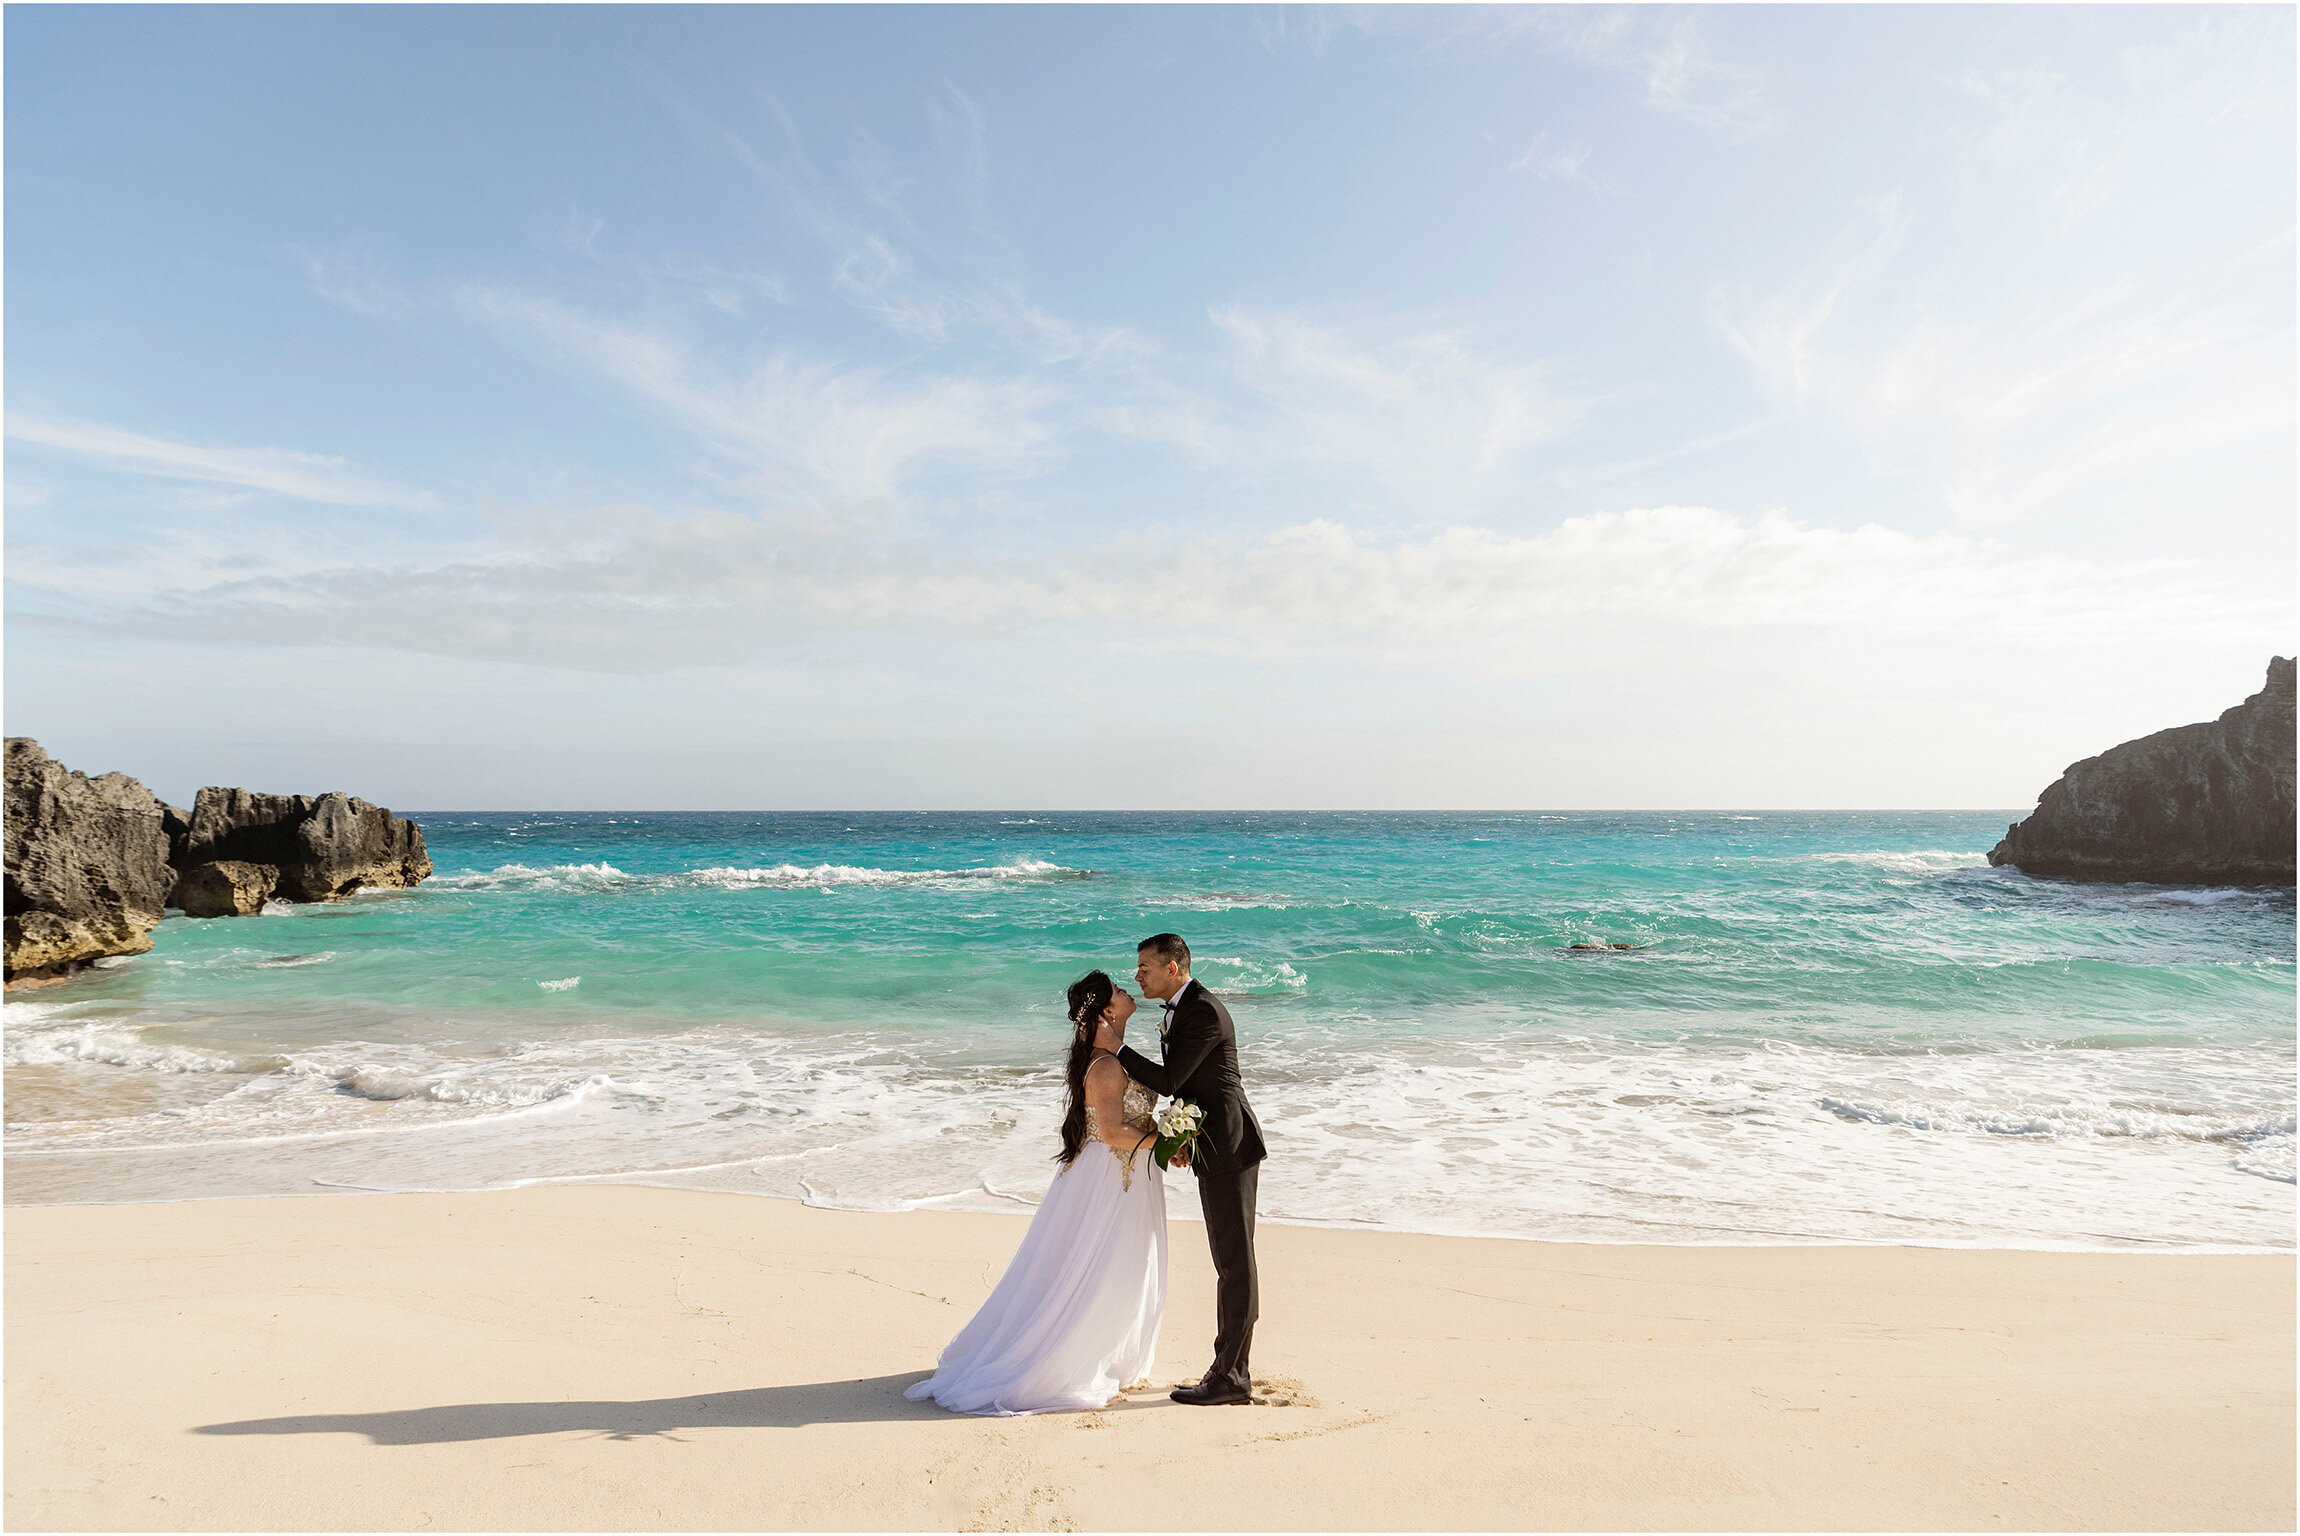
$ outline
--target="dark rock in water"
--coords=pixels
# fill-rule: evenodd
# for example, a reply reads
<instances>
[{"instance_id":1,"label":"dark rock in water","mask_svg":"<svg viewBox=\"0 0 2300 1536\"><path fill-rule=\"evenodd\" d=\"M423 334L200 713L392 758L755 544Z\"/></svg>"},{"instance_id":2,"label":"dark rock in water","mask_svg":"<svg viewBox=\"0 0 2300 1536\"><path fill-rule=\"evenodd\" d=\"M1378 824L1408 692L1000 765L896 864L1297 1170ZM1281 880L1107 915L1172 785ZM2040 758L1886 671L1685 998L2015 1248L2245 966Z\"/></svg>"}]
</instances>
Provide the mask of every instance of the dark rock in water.
<instances>
[{"instance_id":1,"label":"dark rock in water","mask_svg":"<svg viewBox=\"0 0 2300 1536\"><path fill-rule=\"evenodd\" d=\"M2290 886L2295 883L2295 668L2293 658L2272 658L2263 690L2211 721L2160 731L2072 765L2041 795L2037 809L1989 853L1990 864L2015 866L2026 874L2088 881Z\"/></svg>"},{"instance_id":2,"label":"dark rock in water","mask_svg":"<svg viewBox=\"0 0 2300 1536\"><path fill-rule=\"evenodd\" d=\"M173 880L160 802L136 780L115 771L92 779L53 760L30 738L9 738L5 744L5 974L10 981L58 974L71 966L104 956L148 952Z\"/></svg>"},{"instance_id":3,"label":"dark rock in water","mask_svg":"<svg viewBox=\"0 0 2300 1536\"><path fill-rule=\"evenodd\" d=\"M10 738L5 746L5 973L10 982L46 979L99 956L147 952L166 906L194 916L251 915L273 894L297 901L322 901L367 886L412 886L433 872L420 828L364 801L337 792L316 797L263 795L235 789L202 789L190 814L161 802L133 778L115 772L92 779L49 758L34 739Z\"/></svg>"},{"instance_id":4,"label":"dark rock in water","mask_svg":"<svg viewBox=\"0 0 2300 1536\"><path fill-rule=\"evenodd\" d=\"M182 858L185 870L219 860L269 866L277 871L276 895L291 901L308 902L340 897L362 887L413 887L433 870L419 827L365 801L335 791L318 797L263 794L240 789L209 787L198 791Z\"/></svg>"},{"instance_id":5,"label":"dark rock in water","mask_svg":"<svg viewBox=\"0 0 2300 1536\"><path fill-rule=\"evenodd\" d=\"M235 860L218 860L194 865L179 878L168 902L194 918L256 915L279 885L279 871L275 866Z\"/></svg>"}]
</instances>

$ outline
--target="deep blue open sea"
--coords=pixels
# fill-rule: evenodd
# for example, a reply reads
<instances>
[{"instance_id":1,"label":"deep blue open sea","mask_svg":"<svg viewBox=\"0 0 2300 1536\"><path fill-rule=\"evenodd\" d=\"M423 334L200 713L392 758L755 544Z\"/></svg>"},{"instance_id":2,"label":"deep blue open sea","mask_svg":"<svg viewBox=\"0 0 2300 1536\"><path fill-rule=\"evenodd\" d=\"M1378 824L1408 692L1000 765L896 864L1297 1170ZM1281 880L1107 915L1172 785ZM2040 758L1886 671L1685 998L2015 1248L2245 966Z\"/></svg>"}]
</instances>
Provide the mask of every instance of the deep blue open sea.
<instances>
[{"instance_id":1,"label":"deep blue open sea","mask_svg":"<svg viewBox=\"0 0 2300 1536\"><path fill-rule=\"evenodd\" d=\"M1983 855L2017 813L1522 813L420 814L439 873L422 887L233 920L166 919L150 955L116 960L6 1008L7 1197L13 1202L104 1201L617 1180L792 1197L834 1207L1027 1210L1053 1172L1066 984L1091 966L1128 978L1139 938L1178 930L1237 1019L1246 1081L1272 1147L1260 1194L1264 1219L1583 1240L1714 1243L1827 1240L2067 1247L2293 1247L2295 911L2290 891L2067 885L1988 868ZM1177 1215L1193 1215L1187 1176L1170 1181Z\"/></svg>"}]
</instances>

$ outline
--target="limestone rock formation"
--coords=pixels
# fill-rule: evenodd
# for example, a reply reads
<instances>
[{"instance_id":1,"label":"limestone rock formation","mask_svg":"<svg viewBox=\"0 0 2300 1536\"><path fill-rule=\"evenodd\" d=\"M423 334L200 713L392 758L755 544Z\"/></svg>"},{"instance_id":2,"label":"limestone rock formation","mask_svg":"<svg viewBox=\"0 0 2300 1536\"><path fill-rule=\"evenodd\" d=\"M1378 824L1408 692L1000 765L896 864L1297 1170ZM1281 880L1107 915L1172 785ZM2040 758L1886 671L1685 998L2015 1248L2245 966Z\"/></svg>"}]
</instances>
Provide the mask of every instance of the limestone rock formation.
<instances>
[{"instance_id":1,"label":"limestone rock formation","mask_svg":"<svg viewBox=\"0 0 2300 1536\"><path fill-rule=\"evenodd\" d=\"M2264 688L2215 720L2160 731L2072 765L2040 796L2038 808L1989 853L1990 864L2015 866L2027 874L2087 881L2290 886L2295 883L2295 666L2292 658L2271 658Z\"/></svg>"},{"instance_id":2,"label":"limestone rock formation","mask_svg":"<svg viewBox=\"0 0 2300 1536\"><path fill-rule=\"evenodd\" d=\"M145 952L167 906L199 917L256 914L273 894L295 901L327 900L366 886L413 886L433 872L420 828L340 791L316 797L267 795L237 789L203 788L190 814L160 801L134 779L116 772L92 779L50 759L32 738L10 738L5 747L5 974L11 982L59 975L73 966L102 956Z\"/></svg>"},{"instance_id":3,"label":"limestone rock formation","mask_svg":"<svg viewBox=\"0 0 2300 1536\"><path fill-rule=\"evenodd\" d=\"M293 902L329 900L364 887L411 887L431 874L433 868L419 827L365 801L335 791L318 797L263 794L242 789L207 787L197 795L178 865L187 872L218 860L269 866L277 871L276 895Z\"/></svg>"},{"instance_id":4,"label":"limestone rock formation","mask_svg":"<svg viewBox=\"0 0 2300 1536\"><path fill-rule=\"evenodd\" d=\"M188 841L191 817L189 812L163 801L160 804L163 826L169 840L169 863L180 871L184 866L184 856Z\"/></svg>"},{"instance_id":5,"label":"limestone rock formation","mask_svg":"<svg viewBox=\"0 0 2300 1536\"><path fill-rule=\"evenodd\" d=\"M194 865L179 878L169 899L171 905L181 909L192 918L257 915L279 884L279 870L274 866L235 860L217 860Z\"/></svg>"},{"instance_id":6,"label":"limestone rock formation","mask_svg":"<svg viewBox=\"0 0 2300 1536\"><path fill-rule=\"evenodd\" d=\"M160 802L136 780L116 771L92 779L53 760L31 738L9 738L5 744L5 975L9 980L57 974L72 965L108 955L149 951L173 879Z\"/></svg>"}]
</instances>

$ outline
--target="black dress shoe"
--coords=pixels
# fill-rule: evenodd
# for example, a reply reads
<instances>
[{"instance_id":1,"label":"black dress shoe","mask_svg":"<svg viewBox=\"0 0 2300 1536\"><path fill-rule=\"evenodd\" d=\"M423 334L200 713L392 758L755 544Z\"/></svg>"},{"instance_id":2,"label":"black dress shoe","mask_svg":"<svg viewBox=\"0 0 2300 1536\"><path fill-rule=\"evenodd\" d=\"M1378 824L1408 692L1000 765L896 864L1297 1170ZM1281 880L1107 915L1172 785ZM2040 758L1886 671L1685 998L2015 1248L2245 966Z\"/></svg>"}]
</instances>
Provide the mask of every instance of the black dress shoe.
<instances>
[{"instance_id":1,"label":"black dress shoe","mask_svg":"<svg viewBox=\"0 0 2300 1536\"><path fill-rule=\"evenodd\" d=\"M1202 1406L1248 1404L1253 1401L1249 1391L1222 1383L1202 1381L1191 1386L1176 1389L1170 1395L1173 1400L1187 1405Z\"/></svg>"}]
</instances>

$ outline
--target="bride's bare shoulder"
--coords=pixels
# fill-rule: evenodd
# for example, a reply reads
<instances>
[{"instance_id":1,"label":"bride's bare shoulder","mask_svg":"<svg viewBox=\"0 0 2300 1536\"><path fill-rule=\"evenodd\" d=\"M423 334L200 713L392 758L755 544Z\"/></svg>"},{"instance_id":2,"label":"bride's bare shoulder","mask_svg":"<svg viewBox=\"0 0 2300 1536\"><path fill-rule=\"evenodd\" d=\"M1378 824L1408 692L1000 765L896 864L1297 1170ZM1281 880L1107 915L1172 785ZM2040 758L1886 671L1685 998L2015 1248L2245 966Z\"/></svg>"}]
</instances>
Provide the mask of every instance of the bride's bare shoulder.
<instances>
[{"instance_id":1,"label":"bride's bare shoulder","mask_svg":"<svg viewBox=\"0 0 2300 1536\"><path fill-rule=\"evenodd\" d=\"M1095 1057L1090 1063L1084 1075L1090 1084L1101 1084L1123 1079L1126 1075L1116 1055L1104 1054Z\"/></svg>"}]
</instances>

